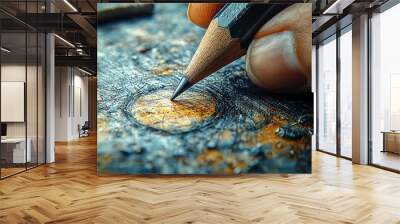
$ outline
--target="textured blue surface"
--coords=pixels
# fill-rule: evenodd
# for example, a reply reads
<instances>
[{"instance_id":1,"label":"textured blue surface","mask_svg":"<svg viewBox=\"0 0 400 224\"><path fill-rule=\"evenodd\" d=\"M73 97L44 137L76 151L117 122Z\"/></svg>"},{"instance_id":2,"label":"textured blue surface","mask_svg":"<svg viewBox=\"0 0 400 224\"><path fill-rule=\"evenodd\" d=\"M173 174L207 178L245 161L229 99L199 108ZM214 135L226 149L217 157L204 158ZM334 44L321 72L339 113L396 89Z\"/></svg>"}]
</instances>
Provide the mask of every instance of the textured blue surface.
<instances>
[{"instance_id":1,"label":"textured blue surface","mask_svg":"<svg viewBox=\"0 0 400 224\"><path fill-rule=\"evenodd\" d=\"M243 58L222 69L193 87L192 91L205 92L217 101L217 112L210 120L187 132L170 132L143 125L136 120L132 114L132 108L137 98L161 89L171 89L178 83L183 71L189 62L205 30L193 26L186 18L186 4L157 4L153 16L99 26L98 33L98 172L105 172L137 174L151 173L174 174L223 174L246 173L306 173L311 172L311 162L312 102L312 96L276 96L261 91L251 84L245 74ZM230 133L229 137L222 137L226 131ZM160 76L160 71L168 71ZM276 131L266 132L271 128ZM259 115L255 120L255 114Z\"/></svg>"}]
</instances>

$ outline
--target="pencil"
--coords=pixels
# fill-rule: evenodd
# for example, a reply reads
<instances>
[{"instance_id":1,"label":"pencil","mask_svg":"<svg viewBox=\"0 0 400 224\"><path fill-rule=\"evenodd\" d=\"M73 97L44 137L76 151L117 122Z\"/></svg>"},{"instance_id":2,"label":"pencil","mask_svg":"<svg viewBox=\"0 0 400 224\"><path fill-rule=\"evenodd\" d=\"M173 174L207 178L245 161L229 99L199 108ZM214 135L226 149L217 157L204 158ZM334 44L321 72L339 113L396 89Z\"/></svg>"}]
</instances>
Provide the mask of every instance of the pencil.
<instances>
[{"instance_id":1,"label":"pencil","mask_svg":"<svg viewBox=\"0 0 400 224\"><path fill-rule=\"evenodd\" d=\"M228 64L244 55L254 36L260 27L288 6L288 4L268 4L246 3L228 3L216 14L210 24L185 72L184 76L175 90L171 98L173 100L196 83Z\"/></svg>"}]
</instances>

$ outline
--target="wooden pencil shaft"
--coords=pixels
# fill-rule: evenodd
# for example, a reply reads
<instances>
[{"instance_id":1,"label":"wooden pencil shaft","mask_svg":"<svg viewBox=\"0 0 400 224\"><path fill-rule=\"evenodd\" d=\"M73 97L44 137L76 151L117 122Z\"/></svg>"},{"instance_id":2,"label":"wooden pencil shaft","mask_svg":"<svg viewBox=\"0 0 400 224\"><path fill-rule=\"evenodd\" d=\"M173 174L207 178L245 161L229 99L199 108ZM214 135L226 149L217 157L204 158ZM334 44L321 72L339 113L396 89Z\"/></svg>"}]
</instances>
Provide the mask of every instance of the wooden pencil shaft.
<instances>
[{"instance_id":1,"label":"wooden pencil shaft","mask_svg":"<svg viewBox=\"0 0 400 224\"><path fill-rule=\"evenodd\" d=\"M219 27L215 18L211 22L201 42L185 72L187 76L187 80L192 84L196 83L210 74L216 71L225 65L231 62L244 55L245 51L240 47L240 43L239 39L233 39L230 37L229 30L225 28Z\"/></svg>"},{"instance_id":2,"label":"wooden pencil shaft","mask_svg":"<svg viewBox=\"0 0 400 224\"><path fill-rule=\"evenodd\" d=\"M263 24L289 5L279 4L265 4L243 3L229 3L224 6L211 22L201 42L185 72L187 76L187 81L194 84L216 71L244 55L247 48L258 30Z\"/></svg>"}]
</instances>

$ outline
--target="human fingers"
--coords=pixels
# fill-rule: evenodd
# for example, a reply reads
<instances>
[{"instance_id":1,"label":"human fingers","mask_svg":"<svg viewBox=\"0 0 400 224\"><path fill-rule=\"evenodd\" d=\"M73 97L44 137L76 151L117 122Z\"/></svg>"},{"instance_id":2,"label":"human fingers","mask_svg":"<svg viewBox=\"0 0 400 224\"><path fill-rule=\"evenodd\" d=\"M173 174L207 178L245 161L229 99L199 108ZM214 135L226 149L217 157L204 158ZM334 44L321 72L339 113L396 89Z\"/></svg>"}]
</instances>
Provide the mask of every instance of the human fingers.
<instances>
[{"instance_id":1,"label":"human fingers","mask_svg":"<svg viewBox=\"0 0 400 224\"><path fill-rule=\"evenodd\" d=\"M312 39L311 32L312 11L311 4L299 3L301 4L295 4L287 8L265 24L257 33L247 52L246 59L246 68L249 78L257 85L268 90L275 92L298 92L309 91L311 80L311 43Z\"/></svg>"},{"instance_id":2,"label":"human fingers","mask_svg":"<svg viewBox=\"0 0 400 224\"><path fill-rule=\"evenodd\" d=\"M187 10L187 15L190 21L199 26L205 28L207 28L209 24L213 18L216 13L222 8L224 4L222 3L189 3Z\"/></svg>"}]
</instances>

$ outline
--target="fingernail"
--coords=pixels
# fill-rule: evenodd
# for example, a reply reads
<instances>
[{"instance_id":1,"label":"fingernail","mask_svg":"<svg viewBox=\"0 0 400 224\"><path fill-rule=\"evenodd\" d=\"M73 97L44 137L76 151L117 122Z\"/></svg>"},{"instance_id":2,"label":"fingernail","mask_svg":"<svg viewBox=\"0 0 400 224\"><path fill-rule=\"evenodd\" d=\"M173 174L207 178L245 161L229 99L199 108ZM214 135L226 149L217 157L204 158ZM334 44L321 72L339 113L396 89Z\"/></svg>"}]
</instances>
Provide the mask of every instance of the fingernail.
<instances>
[{"instance_id":1,"label":"fingernail","mask_svg":"<svg viewBox=\"0 0 400 224\"><path fill-rule=\"evenodd\" d=\"M274 34L258 39L254 40L248 49L246 57L246 69L249 77L256 85L274 92L295 92L307 85L307 78L302 73L300 64L296 52L295 39L293 33L289 31Z\"/></svg>"}]
</instances>

